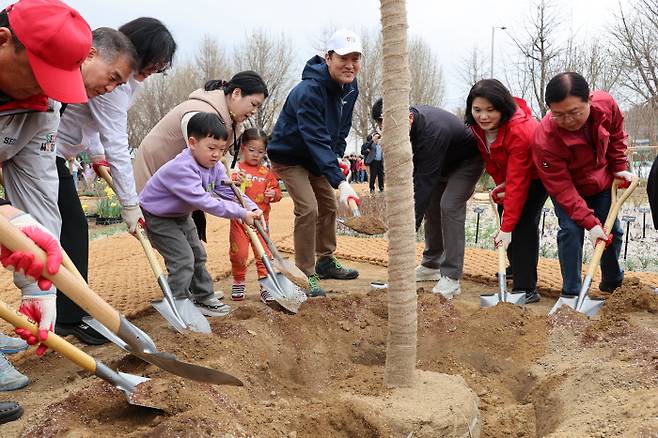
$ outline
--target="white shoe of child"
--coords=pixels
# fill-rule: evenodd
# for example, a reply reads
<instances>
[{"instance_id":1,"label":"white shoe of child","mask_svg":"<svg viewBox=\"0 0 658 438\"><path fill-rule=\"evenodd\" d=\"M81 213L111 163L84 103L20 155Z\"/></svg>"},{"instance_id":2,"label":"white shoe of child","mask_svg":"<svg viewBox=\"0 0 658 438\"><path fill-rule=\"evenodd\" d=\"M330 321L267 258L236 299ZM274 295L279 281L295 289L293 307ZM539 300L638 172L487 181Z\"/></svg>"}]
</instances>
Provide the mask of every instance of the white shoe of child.
<instances>
[{"instance_id":1,"label":"white shoe of child","mask_svg":"<svg viewBox=\"0 0 658 438\"><path fill-rule=\"evenodd\" d=\"M197 308L199 308L202 314L206 316L212 317L217 316L223 316L227 315L230 311L230 307L219 300L216 296L213 295L209 297L204 299L193 299L193 302Z\"/></svg>"},{"instance_id":2,"label":"white shoe of child","mask_svg":"<svg viewBox=\"0 0 658 438\"><path fill-rule=\"evenodd\" d=\"M443 295L447 299L451 299L455 296L461 293L460 285L460 281L455 279L450 278L446 276L442 276L431 292Z\"/></svg>"}]
</instances>

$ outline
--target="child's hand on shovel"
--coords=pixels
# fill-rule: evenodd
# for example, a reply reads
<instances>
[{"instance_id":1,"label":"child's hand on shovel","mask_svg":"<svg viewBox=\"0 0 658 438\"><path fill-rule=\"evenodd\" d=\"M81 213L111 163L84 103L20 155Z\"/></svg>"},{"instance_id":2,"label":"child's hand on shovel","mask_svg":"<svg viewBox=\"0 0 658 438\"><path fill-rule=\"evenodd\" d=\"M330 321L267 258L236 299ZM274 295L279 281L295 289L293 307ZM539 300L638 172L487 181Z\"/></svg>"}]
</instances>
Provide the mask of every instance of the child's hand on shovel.
<instances>
[{"instance_id":1,"label":"child's hand on shovel","mask_svg":"<svg viewBox=\"0 0 658 438\"><path fill-rule=\"evenodd\" d=\"M260 220L262 218L263 212L259 209L257 209L253 211L247 211L244 220L245 224L249 226L253 226L256 220Z\"/></svg>"}]
</instances>

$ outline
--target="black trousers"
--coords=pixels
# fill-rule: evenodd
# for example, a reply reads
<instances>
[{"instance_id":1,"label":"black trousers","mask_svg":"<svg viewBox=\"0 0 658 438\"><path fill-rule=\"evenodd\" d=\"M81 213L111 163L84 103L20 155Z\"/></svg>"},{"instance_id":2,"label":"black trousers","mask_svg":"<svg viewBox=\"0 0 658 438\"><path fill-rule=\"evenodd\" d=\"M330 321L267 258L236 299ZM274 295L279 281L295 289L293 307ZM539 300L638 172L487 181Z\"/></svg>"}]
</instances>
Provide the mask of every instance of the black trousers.
<instances>
[{"instance_id":1,"label":"black trousers","mask_svg":"<svg viewBox=\"0 0 658 438\"><path fill-rule=\"evenodd\" d=\"M56 161L59 180L58 208L62 217L62 224L60 238L61 245L85 280L88 278L88 223L79 199L73 178L63 158L57 157ZM66 324L80 323L87 313L58 289L57 294L57 323Z\"/></svg>"},{"instance_id":2,"label":"black trousers","mask_svg":"<svg viewBox=\"0 0 658 438\"><path fill-rule=\"evenodd\" d=\"M547 193L540 179L536 179L531 181L528 191L528 195L519 219L512 233L512 239L507 251L513 275L513 290L533 291L536 287L537 281L537 267L539 255L539 226L543 207L548 197ZM499 213L503 209L499 207Z\"/></svg>"},{"instance_id":3,"label":"black trousers","mask_svg":"<svg viewBox=\"0 0 658 438\"><path fill-rule=\"evenodd\" d=\"M370 172L369 187L370 191L374 191L375 187L375 179L378 179L378 187L380 191L384 191L384 172L383 161L379 160L373 160L370 165Z\"/></svg>"}]
</instances>

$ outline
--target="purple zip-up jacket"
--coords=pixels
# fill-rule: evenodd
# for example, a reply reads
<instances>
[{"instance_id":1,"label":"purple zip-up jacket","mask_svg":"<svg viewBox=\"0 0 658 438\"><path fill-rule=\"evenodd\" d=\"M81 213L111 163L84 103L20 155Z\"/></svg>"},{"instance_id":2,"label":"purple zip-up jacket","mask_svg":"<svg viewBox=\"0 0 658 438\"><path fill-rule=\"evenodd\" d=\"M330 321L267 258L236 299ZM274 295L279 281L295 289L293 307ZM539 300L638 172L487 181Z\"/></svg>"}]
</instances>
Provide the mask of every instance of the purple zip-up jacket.
<instances>
[{"instance_id":1,"label":"purple zip-up jacket","mask_svg":"<svg viewBox=\"0 0 658 438\"><path fill-rule=\"evenodd\" d=\"M230 187L222 185L222 181L230 180L223 166L220 161L213 168L204 168L196 162L189 149L185 149L172 160L163 165L147 182L139 197L141 207L152 215L163 217L183 217L198 209L213 215L229 219L244 219L247 211L241 207ZM242 195L249 209L253 210L258 208L247 196Z\"/></svg>"}]
</instances>

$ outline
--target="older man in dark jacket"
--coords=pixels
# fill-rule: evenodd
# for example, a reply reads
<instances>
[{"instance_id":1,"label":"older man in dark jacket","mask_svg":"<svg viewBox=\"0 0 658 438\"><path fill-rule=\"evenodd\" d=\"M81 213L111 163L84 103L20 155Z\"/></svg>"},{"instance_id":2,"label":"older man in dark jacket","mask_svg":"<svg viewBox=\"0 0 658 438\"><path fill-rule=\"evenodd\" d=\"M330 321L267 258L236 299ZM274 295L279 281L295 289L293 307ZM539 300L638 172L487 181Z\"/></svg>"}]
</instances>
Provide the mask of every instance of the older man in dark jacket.
<instances>
[{"instance_id":1,"label":"older man in dark jacket","mask_svg":"<svg viewBox=\"0 0 658 438\"><path fill-rule=\"evenodd\" d=\"M416 269L416 281L439 280L432 292L442 294L448 299L460 293L459 281L462 275L465 245L465 233L464 229L467 201L473 193L476 184L483 171L484 165L472 133L457 116L442 109L423 105L410 107L410 136L414 166L413 175L416 227L419 228L425 218L425 247L421 264ZM382 119L382 102L380 98L372 107L372 117L381 127Z\"/></svg>"},{"instance_id":2,"label":"older man in dark jacket","mask_svg":"<svg viewBox=\"0 0 658 438\"><path fill-rule=\"evenodd\" d=\"M338 158L343 156L346 146L346 139L351 127L353 110L358 93L356 77L360 67L362 49L358 36L353 32L343 29L334 33L328 42L326 57L315 56L308 61L303 71L302 80L289 94L275 126L268 148L268 155L272 162L273 168L283 180L287 190L293 200L295 217L294 233L295 260L298 267L309 276L310 296L324 296L325 292L320 287L318 278L355 279L358 275L357 271L343 267L333 256L336 246L336 212L337 208L334 188L339 189L341 202L346 205L350 197L358 202L358 197L347 180L339 165Z\"/></svg>"}]
</instances>

